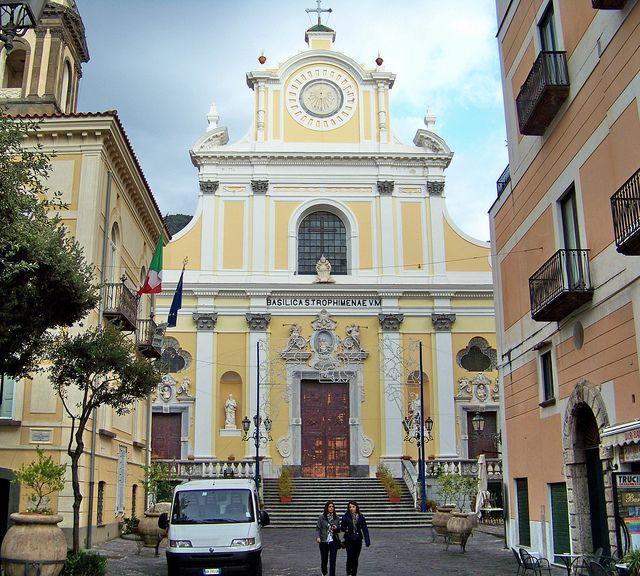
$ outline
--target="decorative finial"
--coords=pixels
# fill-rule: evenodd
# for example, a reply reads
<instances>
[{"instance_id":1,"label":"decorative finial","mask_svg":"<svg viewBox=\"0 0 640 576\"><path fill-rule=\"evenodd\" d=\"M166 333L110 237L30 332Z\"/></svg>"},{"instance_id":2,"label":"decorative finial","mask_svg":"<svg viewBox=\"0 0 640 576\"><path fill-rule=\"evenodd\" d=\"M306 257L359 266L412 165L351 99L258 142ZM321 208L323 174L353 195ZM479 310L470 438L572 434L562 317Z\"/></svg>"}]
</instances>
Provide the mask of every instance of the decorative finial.
<instances>
[{"instance_id":1,"label":"decorative finial","mask_svg":"<svg viewBox=\"0 0 640 576\"><path fill-rule=\"evenodd\" d=\"M436 117L433 113L430 107L428 105L424 120L425 125L429 131L435 131Z\"/></svg>"},{"instance_id":2,"label":"decorative finial","mask_svg":"<svg viewBox=\"0 0 640 576\"><path fill-rule=\"evenodd\" d=\"M207 115L208 122L208 126L207 131L213 130L218 127L219 116L217 110L215 103L212 103L209 111Z\"/></svg>"},{"instance_id":3,"label":"decorative finial","mask_svg":"<svg viewBox=\"0 0 640 576\"><path fill-rule=\"evenodd\" d=\"M265 64L265 63L267 60L266 56L264 55L264 51L261 51L261 55L259 56L258 60L261 65Z\"/></svg>"},{"instance_id":4,"label":"decorative finial","mask_svg":"<svg viewBox=\"0 0 640 576\"><path fill-rule=\"evenodd\" d=\"M313 9L308 8L304 10L308 13L315 12L316 12L318 20L317 25L321 25L321 13L323 12L332 13L332 9L323 9L321 8L321 4L322 0L316 0L317 4L317 8Z\"/></svg>"},{"instance_id":5,"label":"decorative finial","mask_svg":"<svg viewBox=\"0 0 640 576\"><path fill-rule=\"evenodd\" d=\"M382 65L384 61L381 56L379 51L378 54L378 55L375 61L378 67Z\"/></svg>"}]
</instances>

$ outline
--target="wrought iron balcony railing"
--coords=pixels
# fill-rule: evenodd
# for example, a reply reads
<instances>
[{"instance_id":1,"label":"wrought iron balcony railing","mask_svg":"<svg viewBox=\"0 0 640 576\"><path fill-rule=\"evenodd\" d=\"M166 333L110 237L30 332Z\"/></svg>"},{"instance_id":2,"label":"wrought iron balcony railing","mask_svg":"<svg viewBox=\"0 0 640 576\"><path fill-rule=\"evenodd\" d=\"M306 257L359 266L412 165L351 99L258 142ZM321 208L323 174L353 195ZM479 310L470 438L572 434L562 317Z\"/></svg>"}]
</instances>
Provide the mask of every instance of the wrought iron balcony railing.
<instances>
[{"instance_id":1,"label":"wrought iron balcony railing","mask_svg":"<svg viewBox=\"0 0 640 576\"><path fill-rule=\"evenodd\" d=\"M158 346L154 339L157 335L158 326L152 318L147 319L141 319L137 320L136 340L137 349L147 358L159 358L161 355L161 346Z\"/></svg>"},{"instance_id":2,"label":"wrought iron balcony railing","mask_svg":"<svg viewBox=\"0 0 640 576\"><path fill-rule=\"evenodd\" d=\"M529 280L531 311L532 318L537 321L559 321L578 308L591 300L593 292L590 276L588 250L563 250L558 251L537 271L533 274Z\"/></svg>"},{"instance_id":3,"label":"wrought iron balcony railing","mask_svg":"<svg viewBox=\"0 0 640 576\"><path fill-rule=\"evenodd\" d=\"M592 7L596 9L608 10L609 9L620 9L625 6L626 0L592 0Z\"/></svg>"},{"instance_id":4,"label":"wrought iron balcony railing","mask_svg":"<svg viewBox=\"0 0 640 576\"><path fill-rule=\"evenodd\" d=\"M126 286L124 280L119 283L106 283L104 289L104 303L103 316L108 320L120 328L125 331L136 331L137 305L137 301L136 294Z\"/></svg>"},{"instance_id":5,"label":"wrought iron balcony railing","mask_svg":"<svg viewBox=\"0 0 640 576\"><path fill-rule=\"evenodd\" d=\"M640 255L640 168L611 198L611 205L613 220L615 240L618 253L619 252L626 255Z\"/></svg>"},{"instance_id":6,"label":"wrought iron balcony railing","mask_svg":"<svg viewBox=\"0 0 640 576\"><path fill-rule=\"evenodd\" d=\"M569 93L569 77L565 52L549 51L542 51L535 62L516 99L516 103L520 133L527 135L542 135L553 120Z\"/></svg>"},{"instance_id":7,"label":"wrought iron balcony railing","mask_svg":"<svg viewBox=\"0 0 640 576\"><path fill-rule=\"evenodd\" d=\"M508 164L498 179L496 184L497 186L497 193L498 199L511 181L510 171L510 167Z\"/></svg>"}]
</instances>

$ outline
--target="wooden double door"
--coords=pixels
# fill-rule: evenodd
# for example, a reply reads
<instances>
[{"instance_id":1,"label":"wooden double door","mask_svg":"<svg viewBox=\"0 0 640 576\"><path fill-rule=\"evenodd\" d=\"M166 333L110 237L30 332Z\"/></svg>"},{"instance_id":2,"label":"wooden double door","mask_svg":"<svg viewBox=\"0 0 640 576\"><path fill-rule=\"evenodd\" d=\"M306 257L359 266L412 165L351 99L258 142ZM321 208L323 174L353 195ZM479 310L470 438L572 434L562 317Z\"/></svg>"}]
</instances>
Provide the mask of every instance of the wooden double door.
<instances>
[{"instance_id":1,"label":"wooden double door","mask_svg":"<svg viewBox=\"0 0 640 576\"><path fill-rule=\"evenodd\" d=\"M152 458L161 459L175 459L177 460L181 458L181 431L182 415L179 413L154 413L152 416Z\"/></svg>"},{"instance_id":2,"label":"wooden double door","mask_svg":"<svg viewBox=\"0 0 640 576\"><path fill-rule=\"evenodd\" d=\"M301 380L302 450L302 475L309 477L348 477L350 472L349 461L349 383L322 383L311 380Z\"/></svg>"}]
</instances>

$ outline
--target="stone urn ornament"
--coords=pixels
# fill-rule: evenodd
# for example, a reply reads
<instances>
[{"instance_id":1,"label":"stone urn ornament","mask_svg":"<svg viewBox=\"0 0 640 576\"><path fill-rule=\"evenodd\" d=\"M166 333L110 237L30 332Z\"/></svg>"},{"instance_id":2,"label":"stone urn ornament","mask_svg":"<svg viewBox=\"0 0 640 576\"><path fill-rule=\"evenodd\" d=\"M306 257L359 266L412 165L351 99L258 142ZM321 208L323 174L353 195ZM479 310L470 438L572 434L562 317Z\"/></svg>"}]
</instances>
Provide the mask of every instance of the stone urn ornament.
<instances>
[{"instance_id":1,"label":"stone urn ornament","mask_svg":"<svg viewBox=\"0 0 640 576\"><path fill-rule=\"evenodd\" d=\"M466 548L466 543L473 530L473 525L466 512L452 511L449 516L446 527L448 536L447 541L447 550L449 543L459 544L463 553Z\"/></svg>"},{"instance_id":2,"label":"stone urn ornament","mask_svg":"<svg viewBox=\"0 0 640 576\"><path fill-rule=\"evenodd\" d=\"M19 483L29 494L25 513L14 513L9 516L13 524L6 533L0 549L3 570L6 576L25 576L25 561L33 565L28 574L35 573L39 566L39 576L57 576L62 571L67 555L67 543L63 531L58 525L63 519L62 515L54 514L51 508L50 495L63 489L66 465L55 464L51 456L45 456L44 450L36 448L37 460L27 465L22 464L15 474L14 482Z\"/></svg>"},{"instance_id":3,"label":"stone urn ornament","mask_svg":"<svg viewBox=\"0 0 640 576\"><path fill-rule=\"evenodd\" d=\"M166 530L159 528L159 522L160 516L164 513L170 513L171 502L158 502L151 508L144 513L144 517L140 519L137 531L145 547L156 547L160 539L166 535Z\"/></svg>"},{"instance_id":4,"label":"stone urn ornament","mask_svg":"<svg viewBox=\"0 0 640 576\"><path fill-rule=\"evenodd\" d=\"M435 535L446 535L447 531L447 524L454 506L445 505L443 506L438 506L436 512L433 516L432 521L432 525L434 533L434 541L435 539Z\"/></svg>"}]
</instances>

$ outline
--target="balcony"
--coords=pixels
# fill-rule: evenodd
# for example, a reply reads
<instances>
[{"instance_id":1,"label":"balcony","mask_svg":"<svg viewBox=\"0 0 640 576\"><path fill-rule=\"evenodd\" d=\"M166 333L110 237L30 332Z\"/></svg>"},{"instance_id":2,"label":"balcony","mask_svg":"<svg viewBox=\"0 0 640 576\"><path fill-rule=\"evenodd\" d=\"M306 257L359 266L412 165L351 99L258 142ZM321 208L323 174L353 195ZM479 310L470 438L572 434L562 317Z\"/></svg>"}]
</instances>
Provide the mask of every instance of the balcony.
<instances>
[{"instance_id":1,"label":"balcony","mask_svg":"<svg viewBox=\"0 0 640 576\"><path fill-rule=\"evenodd\" d=\"M499 198L506 188L511 181L510 171L510 167L508 164L498 179L496 184L497 186L497 197Z\"/></svg>"},{"instance_id":2,"label":"balcony","mask_svg":"<svg viewBox=\"0 0 640 576\"><path fill-rule=\"evenodd\" d=\"M626 255L640 255L640 168L611 198L611 205L616 246L617 251Z\"/></svg>"},{"instance_id":3,"label":"balcony","mask_svg":"<svg viewBox=\"0 0 640 576\"><path fill-rule=\"evenodd\" d=\"M588 254L589 250L558 250L529 280L531 311L531 316L536 321L560 321L572 312L591 300L593 292L590 276Z\"/></svg>"},{"instance_id":4,"label":"balcony","mask_svg":"<svg viewBox=\"0 0 640 576\"><path fill-rule=\"evenodd\" d=\"M158 326L152 318L137 320L136 343L137 348L140 353L147 358L159 358L161 355L162 335L158 333ZM159 336L160 342L158 342L157 336Z\"/></svg>"},{"instance_id":5,"label":"balcony","mask_svg":"<svg viewBox=\"0 0 640 576\"><path fill-rule=\"evenodd\" d=\"M516 103L520 133L526 135L543 135L546 129L550 125L569 93L569 78L565 52L555 52L545 51L540 53L533 66L516 99Z\"/></svg>"},{"instance_id":6,"label":"balcony","mask_svg":"<svg viewBox=\"0 0 640 576\"><path fill-rule=\"evenodd\" d=\"M104 302L103 317L124 331L136 331L137 305L137 299L136 294L125 285L123 280L119 283L106 283L104 289Z\"/></svg>"},{"instance_id":7,"label":"balcony","mask_svg":"<svg viewBox=\"0 0 640 576\"><path fill-rule=\"evenodd\" d=\"M607 10L620 9L625 6L626 0L592 0L592 7L595 9Z\"/></svg>"}]
</instances>

